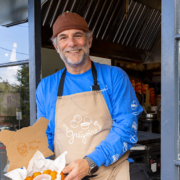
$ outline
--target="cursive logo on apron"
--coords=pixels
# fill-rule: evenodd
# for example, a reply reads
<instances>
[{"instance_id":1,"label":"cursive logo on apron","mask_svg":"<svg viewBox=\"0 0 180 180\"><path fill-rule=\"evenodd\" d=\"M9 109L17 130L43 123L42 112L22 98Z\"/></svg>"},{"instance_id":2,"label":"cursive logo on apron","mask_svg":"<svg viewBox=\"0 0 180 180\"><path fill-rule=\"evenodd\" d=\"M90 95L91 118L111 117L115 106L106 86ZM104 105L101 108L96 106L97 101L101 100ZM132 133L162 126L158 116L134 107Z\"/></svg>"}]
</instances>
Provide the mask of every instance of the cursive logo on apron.
<instances>
[{"instance_id":1,"label":"cursive logo on apron","mask_svg":"<svg viewBox=\"0 0 180 180\"><path fill-rule=\"evenodd\" d=\"M84 144L86 144L87 140L86 141L86 137L90 136L94 134L96 134L101 131L101 127L98 123L98 121L95 121L93 124L93 120L90 116L86 116L84 119L79 115L75 115L73 119L70 122L70 127L74 129L78 128L78 130L81 129L81 131L77 132L75 132L71 129L66 126L66 124L62 124L64 125L62 126L66 128L66 136L69 137L70 137L69 144L73 144L75 137L78 138L82 138L83 145ZM91 125L91 130L89 129L90 127Z\"/></svg>"}]
</instances>

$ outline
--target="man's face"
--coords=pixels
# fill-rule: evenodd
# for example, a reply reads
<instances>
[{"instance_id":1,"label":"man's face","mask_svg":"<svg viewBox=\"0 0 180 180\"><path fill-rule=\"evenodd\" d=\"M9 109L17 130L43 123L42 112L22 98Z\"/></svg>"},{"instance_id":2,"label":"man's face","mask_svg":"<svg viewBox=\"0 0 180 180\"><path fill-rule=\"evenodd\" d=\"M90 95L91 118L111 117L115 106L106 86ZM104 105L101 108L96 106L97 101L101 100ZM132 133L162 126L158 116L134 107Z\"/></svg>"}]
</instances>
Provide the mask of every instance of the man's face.
<instances>
[{"instance_id":1,"label":"man's face","mask_svg":"<svg viewBox=\"0 0 180 180\"><path fill-rule=\"evenodd\" d=\"M82 30L73 29L71 30L66 30L57 35L57 43L58 47L57 48L61 58L67 66L76 67L85 63L89 56L89 49L91 46L92 41L92 37L88 38L90 39L88 41L86 35Z\"/></svg>"}]
</instances>

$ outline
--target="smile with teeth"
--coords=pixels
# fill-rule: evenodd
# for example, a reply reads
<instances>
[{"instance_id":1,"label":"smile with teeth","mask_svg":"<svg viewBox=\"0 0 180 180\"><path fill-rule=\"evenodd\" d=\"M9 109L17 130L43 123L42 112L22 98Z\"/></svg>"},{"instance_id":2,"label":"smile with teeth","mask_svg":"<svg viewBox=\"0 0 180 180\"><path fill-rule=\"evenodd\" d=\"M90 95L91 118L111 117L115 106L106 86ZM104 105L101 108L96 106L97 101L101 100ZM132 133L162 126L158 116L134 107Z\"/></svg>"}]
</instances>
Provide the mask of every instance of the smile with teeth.
<instances>
[{"instance_id":1,"label":"smile with teeth","mask_svg":"<svg viewBox=\"0 0 180 180\"><path fill-rule=\"evenodd\" d=\"M70 51L66 51L69 53L76 53L80 51L81 50L74 50Z\"/></svg>"}]
</instances>

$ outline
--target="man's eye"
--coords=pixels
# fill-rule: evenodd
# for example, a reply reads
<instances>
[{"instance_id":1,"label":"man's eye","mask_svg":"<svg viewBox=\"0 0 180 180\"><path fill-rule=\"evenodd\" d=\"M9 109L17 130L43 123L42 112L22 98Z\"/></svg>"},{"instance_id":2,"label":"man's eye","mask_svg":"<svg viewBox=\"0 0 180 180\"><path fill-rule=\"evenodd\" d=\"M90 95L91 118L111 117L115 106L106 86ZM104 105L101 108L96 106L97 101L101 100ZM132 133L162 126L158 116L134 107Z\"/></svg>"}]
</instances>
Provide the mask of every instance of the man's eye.
<instances>
[{"instance_id":1,"label":"man's eye","mask_svg":"<svg viewBox=\"0 0 180 180\"><path fill-rule=\"evenodd\" d=\"M65 40L67 38L65 37L61 37L60 40Z\"/></svg>"},{"instance_id":2,"label":"man's eye","mask_svg":"<svg viewBox=\"0 0 180 180\"><path fill-rule=\"evenodd\" d=\"M82 35L76 35L76 37L82 37Z\"/></svg>"}]
</instances>

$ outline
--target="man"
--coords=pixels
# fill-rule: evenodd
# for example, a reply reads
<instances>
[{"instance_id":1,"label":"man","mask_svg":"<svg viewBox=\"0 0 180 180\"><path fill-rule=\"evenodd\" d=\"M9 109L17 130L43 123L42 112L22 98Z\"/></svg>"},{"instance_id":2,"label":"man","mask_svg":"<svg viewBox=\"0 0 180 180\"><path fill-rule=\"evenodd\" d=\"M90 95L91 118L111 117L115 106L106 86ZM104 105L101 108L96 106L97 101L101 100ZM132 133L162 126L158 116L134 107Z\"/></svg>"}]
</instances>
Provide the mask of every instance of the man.
<instances>
[{"instance_id":1,"label":"man","mask_svg":"<svg viewBox=\"0 0 180 180\"><path fill-rule=\"evenodd\" d=\"M50 149L54 151L56 157L65 151L68 151L66 158L67 165L62 172L67 173L66 180L80 180L87 176L91 179L104 180L108 179L123 180L129 180L129 164L128 160L129 150L137 141L137 129L138 119L142 112L142 108L139 104L134 91L127 75L124 71L119 68L91 62L89 55L89 49L92 44L92 35L85 20L80 16L74 13L67 12L59 16L53 26L53 34L52 38L55 49L65 64L65 68L50 76L43 79L37 89L37 118L44 117L50 121L47 130L47 135Z\"/></svg>"}]
</instances>

